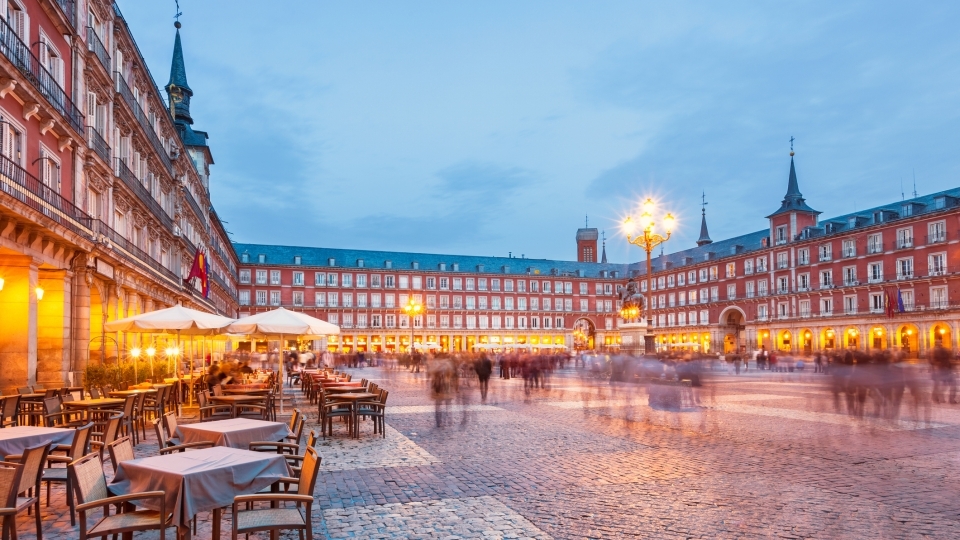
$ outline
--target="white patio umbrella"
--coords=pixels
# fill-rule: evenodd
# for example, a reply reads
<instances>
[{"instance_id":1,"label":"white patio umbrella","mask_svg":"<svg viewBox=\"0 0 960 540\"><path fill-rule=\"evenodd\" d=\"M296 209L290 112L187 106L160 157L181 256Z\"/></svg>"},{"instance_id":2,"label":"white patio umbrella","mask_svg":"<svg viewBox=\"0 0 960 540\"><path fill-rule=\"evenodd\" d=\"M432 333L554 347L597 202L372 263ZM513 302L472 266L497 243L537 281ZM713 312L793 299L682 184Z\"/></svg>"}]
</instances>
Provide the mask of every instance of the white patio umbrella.
<instances>
[{"instance_id":1,"label":"white patio umbrella","mask_svg":"<svg viewBox=\"0 0 960 540\"><path fill-rule=\"evenodd\" d=\"M176 333L178 337L177 342L178 350L182 349L180 342L180 335L216 335L222 333L226 327L235 321L235 319L193 309L178 305L171 307L144 313L130 317L109 322L104 325L105 330L111 332L126 332L158 334L163 333ZM191 373L194 368L191 364Z\"/></svg>"},{"instance_id":2,"label":"white patio umbrella","mask_svg":"<svg viewBox=\"0 0 960 540\"><path fill-rule=\"evenodd\" d=\"M280 381L280 412L283 413L283 345L285 337L290 336L309 339L318 339L325 336L340 334L340 328L336 325L330 323L302 313L288 310L281 307L270 311L259 313L239 319L228 326L226 332L241 334L261 338L279 337L281 354L279 371Z\"/></svg>"}]
</instances>

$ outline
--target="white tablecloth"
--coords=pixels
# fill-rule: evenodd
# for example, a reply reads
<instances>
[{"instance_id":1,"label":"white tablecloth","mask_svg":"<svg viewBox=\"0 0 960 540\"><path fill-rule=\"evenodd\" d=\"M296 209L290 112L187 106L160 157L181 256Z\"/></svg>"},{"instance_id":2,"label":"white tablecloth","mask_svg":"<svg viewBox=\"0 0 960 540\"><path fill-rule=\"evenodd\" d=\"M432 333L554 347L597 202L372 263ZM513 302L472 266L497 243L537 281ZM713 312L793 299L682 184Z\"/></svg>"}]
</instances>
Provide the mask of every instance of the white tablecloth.
<instances>
[{"instance_id":1,"label":"white tablecloth","mask_svg":"<svg viewBox=\"0 0 960 540\"><path fill-rule=\"evenodd\" d=\"M231 505L236 495L255 493L273 484L277 479L291 475L286 462L282 455L219 447L130 460L120 463L116 476L109 486L111 492L118 495L151 491L163 491L166 495L165 499L166 511L173 512L174 524L180 527L188 526L190 521L197 513ZM160 508L149 505L144 505L156 511Z\"/></svg>"},{"instance_id":2,"label":"white tablecloth","mask_svg":"<svg viewBox=\"0 0 960 540\"><path fill-rule=\"evenodd\" d=\"M48 443L59 444L72 444L75 430L71 429L53 428L33 426L14 426L0 429L0 456L15 455L21 455L26 448Z\"/></svg>"},{"instance_id":3,"label":"white tablecloth","mask_svg":"<svg viewBox=\"0 0 960 540\"><path fill-rule=\"evenodd\" d=\"M290 433L287 424L252 419L236 418L223 420L179 425L178 430L181 441L185 443L200 442L210 442L217 446L222 446L243 449L247 449L250 442L261 441L280 441Z\"/></svg>"}]
</instances>

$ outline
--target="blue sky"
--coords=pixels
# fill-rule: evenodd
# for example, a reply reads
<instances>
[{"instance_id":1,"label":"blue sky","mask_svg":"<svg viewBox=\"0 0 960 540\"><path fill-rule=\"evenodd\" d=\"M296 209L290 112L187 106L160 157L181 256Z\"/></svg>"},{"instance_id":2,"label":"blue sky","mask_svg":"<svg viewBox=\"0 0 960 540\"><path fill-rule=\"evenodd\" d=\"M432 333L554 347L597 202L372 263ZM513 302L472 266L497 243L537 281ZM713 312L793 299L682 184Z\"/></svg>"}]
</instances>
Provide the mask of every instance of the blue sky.
<instances>
[{"instance_id":1,"label":"blue sky","mask_svg":"<svg viewBox=\"0 0 960 540\"><path fill-rule=\"evenodd\" d=\"M807 202L827 218L900 199L902 183L909 198L915 173L920 194L959 186L960 100L960 2L536 2L268 2L182 0L182 33L196 129L208 131L215 164L211 183L214 203L237 241L350 248L574 259L574 234L589 214L591 224L607 231L610 262L629 262L643 257L618 234L618 220L645 195L653 195L678 216L680 228L668 244L668 252L691 247L699 233L700 193L706 191L710 236L719 239L762 229L787 189L789 138L795 135L798 178ZM167 83L173 39L174 1L117 0L160 86Z\"/></svg>"}]
</instances>

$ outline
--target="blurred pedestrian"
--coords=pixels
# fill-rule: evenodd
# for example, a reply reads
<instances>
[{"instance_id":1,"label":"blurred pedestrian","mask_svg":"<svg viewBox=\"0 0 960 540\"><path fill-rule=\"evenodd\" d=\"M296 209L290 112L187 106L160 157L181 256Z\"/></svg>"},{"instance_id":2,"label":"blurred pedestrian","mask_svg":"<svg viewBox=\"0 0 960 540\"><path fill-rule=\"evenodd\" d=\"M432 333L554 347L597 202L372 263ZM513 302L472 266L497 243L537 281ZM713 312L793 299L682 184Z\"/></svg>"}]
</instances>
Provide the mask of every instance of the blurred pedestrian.
<instances>
[{"instance_id":1,"label":"blurred pedestrian","mask_svg":"<svg viewBox=\"0 0 960 540\"><path fill-rule=\"evenodd\" d=\"M489 380L492 373L492 362L484 351L476 362L474 368L479 380L479 383L482 403L485 403L487 396Z\"/></svg>"}]
</instances>

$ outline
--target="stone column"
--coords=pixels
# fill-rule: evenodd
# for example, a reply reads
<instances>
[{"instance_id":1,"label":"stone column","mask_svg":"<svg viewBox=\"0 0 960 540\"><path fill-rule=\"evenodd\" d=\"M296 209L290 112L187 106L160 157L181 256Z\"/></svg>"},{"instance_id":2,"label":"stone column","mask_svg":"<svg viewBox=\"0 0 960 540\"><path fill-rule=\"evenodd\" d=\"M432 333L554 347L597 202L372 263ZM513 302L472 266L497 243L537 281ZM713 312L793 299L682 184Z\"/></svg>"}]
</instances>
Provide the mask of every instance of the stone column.
<instances>
[{"instance_id":1,"label":"stone column","mask_svg":"<svg viewBox=\"0 0 960 540\"><path fill-rule=\"evenodd\" d=\"M38 269L37 265L30 256L0 256L0 276L4 281L0 296L0 342L0 387L4 392L15 393L15 388L19 386L32 385L36 383L37 352L37 303L35 291Z\"/></svg>"},{"instance_id":2,"label":"stone column","mask_svg":"<svg viewBox=\"0 0 960 540\"><path fill-rule=\"evenodd\" d=\"M120 310L119 294L117 285L112 285L108 287L106 305L107 311L105 322L113 321L122 318ZM108 332L104 331L104 342L105 358L102 359L106 364L112 357L115 362L118 357L118 342L114 341L119 338L119 334L114 332Z\"/></svg>"},{"instance_id":3,"label":"stone column","mask_svg":"<svg viewBox=\"0 0 960 540\"><path fill-rule=\"evenodd\" d=\"M73 344L71 356L73 371L81 372L85 371L87 365L90 342L91 324L91 289L88 281L93 279L85 270L74 274L73 283L73 291L72 310L73 314L71 335ZM74 381L75 385L81 381Z\"/></svg>"},{"instance_id":4,"label":"stone column","mask_svg":"<svg viewBox=\"0 0 960 540\"><path fill-rule=\"evenodd\" d=\"M43 290L42 299L38 299L37 308L37 383L47 387L63 385L66 381L66 373L69 369L69 359L71 304L72 272L43 270L38 273L38 287ZM34 296L39 296L36 290Z\"/></svg>"}]
</instances>

